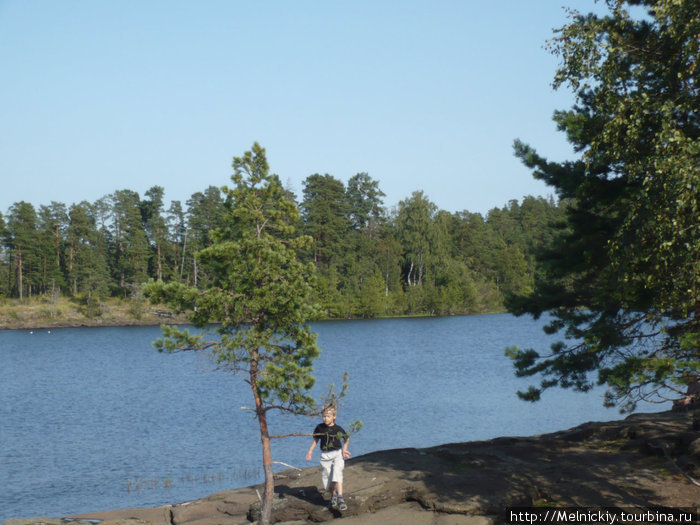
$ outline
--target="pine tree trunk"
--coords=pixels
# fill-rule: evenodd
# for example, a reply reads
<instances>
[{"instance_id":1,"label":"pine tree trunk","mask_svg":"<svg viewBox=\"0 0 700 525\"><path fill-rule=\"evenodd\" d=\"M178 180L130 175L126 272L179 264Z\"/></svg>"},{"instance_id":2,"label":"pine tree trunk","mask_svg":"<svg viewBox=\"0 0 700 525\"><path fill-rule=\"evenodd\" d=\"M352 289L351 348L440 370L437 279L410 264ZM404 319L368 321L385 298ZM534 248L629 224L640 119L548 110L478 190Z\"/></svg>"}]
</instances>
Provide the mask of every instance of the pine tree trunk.
<instances>
[{"instance_id":1,"label":"pine tree trunk","mask_svg":"<svg viewBox=\"0 0 700 525\"><path fill-rule=\"evenodd\" d=\"M161 244L157 242L157 277L159 281L162 280L162 271L161 250Z\"/></svg>"},{"instance_id":2,"label":"pine tree trunk","mask_svg":"<svg viewBox=\"0 0 700 525\"><path fill-rule=\"evenodd\" d=\"M18 254L17 277L19 296L20 299L23 299L23 280L22 257L22 252L20 247Z\"/></svg>"},{"instance_id":3,"label":"pine tree trunk","mask_svg":"<svg viewBox=\"0 0 700 525\"><path fill-rule=\"evenodd\" d=\"M185 260L186 255L187 241L187 230L184 237L183 244L182 250L183 249L181 265L180 266L180 277L184 276L183 275L186 259Z\"/></svg>"},{"instance_id":4,"label":"pine tree trunk","mask_svg":"<svg viewBox=\"0 0 700 525\"><path fill-rule=\"evenodd\" d=\"M261 508L261 511L258 523L261 525L269 525L272 511L274 496L274 473L271 455L271 447L265 412L260 418L259 416L263 458L263 464L265 476L265 486Z\"/></svg>"},{"instance_id":5,"label":"pine tree trunk","mask_svg":"<svg viewBox=\"0 0 700 525\"><path fill-rule=\"evenodd\" d=\"M269 525L270 521L274 495L274 472L272 462L270 440L266 416L266 411L263 405L263 400L261 399L257 383L258 368L257 351L251 354L251 360L249 372L250 376L250 384L254 397L256 409L256 415L259 423L262 448L263 461L263 465L265 476L265 486L258 523L260 525Z\"/></svg>"},{"instance_id":6,"label":"pine tree trunk","mask_svg":"<svg viewBox=\"0 0 700 525\"><path fill-rule=\"evenodd\" d=\"M198 283L197 272L198 272L196 255L194 256L193 257L193 279L195 289L198 285Z\"/></svg>"},{"instance_id":7,"label":"pine tree trunk","mask_svg":"<svg viewBox=\"0 0 700 525\"><path fill-rule=\"evenodd\" d=\"M56 241L55 245L56 251L56 267L57 271L60 271L60 238L59 225L57 222L55 225L55 237Z\"/></svg>"},{"instance_id":8,"label":"pine tree trunk","mask_svg":"<svg viewBox=\"0 0 700 525\"><path fill-rule=\"evenodd\" d=\"M71 276L71 287L73 296L77 296L77 280L74 273L74 253L75 249L72 240L69 248L68 265L68 275Z\"/></svg>"}]
</instances>

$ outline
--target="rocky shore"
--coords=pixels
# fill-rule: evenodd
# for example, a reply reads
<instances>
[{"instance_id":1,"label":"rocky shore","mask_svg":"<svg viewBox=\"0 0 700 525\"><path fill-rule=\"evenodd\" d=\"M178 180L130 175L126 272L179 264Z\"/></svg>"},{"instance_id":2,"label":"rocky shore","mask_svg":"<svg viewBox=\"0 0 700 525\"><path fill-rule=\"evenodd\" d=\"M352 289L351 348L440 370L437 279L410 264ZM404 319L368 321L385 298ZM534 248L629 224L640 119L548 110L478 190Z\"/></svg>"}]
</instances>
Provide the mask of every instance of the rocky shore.
<instances>
[{"instance_id":1,"label":"rocky shore","mask_svg":"<svg viewBox=\"0 0 700 525\"><path fill-rule=\"evenodd\" d=\"M565 431L530 437L506 437L485 441L457 443L422 449L397 449L372 453L348 460L345 473L345 494L349 509L343 513L329 509L325 498L319 491L320 467L282 471L277 478L273 523L296 524L316 523L342 518L344 523L359 525L482 525L506 523L505 508L517 506L540 507L637 507L700 508L700 414L687 411L632 415L620 421L584 424ZM59 518L10 519L4 525L123 525L240 525L252 523L256 516L259 485L217 493L200 500L165 507L103 511Z\"/></svg>"}]
</instances>

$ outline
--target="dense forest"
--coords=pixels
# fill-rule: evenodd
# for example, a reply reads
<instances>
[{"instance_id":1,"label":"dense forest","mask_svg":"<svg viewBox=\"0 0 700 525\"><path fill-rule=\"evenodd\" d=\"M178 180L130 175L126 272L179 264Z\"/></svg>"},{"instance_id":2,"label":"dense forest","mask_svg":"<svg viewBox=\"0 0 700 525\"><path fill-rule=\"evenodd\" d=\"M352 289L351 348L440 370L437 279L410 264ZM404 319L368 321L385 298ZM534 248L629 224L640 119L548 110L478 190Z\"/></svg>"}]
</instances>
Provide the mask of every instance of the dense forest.
<instances>
[{"instance_id":1,"label":"dense forest","mask_svg":"<svg viewBox=\"0 0 700 525\"><path fill-rule=\"evenodd\" d=\"M532 289L537 269L534 250L548 244L554 232L552 225L563 220L565 204L530 196L489 211L486 217L467 211L452 213L441 210L421 191L415 192L392 209L385 207L379 183L364 172L350 178L347 184L331 175L312 174L304 181L301 199L288 190L288 197L297 203L301 212L300 230L313 238L312 248L303 256L317 268L314 290L322 309L319 318L462 314L502 310L505 298L512 294L520 295ZM24 201L15 203L0 219L0 298L25 298L38 295L65 296L94 305L108 297L138 298L142 284L149 280L178 281L204 289L210 281L210 270L198 260L197 253L210 244L210 231L234 226L223 223L226 204L222 190L211 185L185 202L172 201L166 209L164 188L155 185L142 196L132 190L119 190L92 203L66 204L55 202L37 207Z\"/></svg>"}]
</instances>

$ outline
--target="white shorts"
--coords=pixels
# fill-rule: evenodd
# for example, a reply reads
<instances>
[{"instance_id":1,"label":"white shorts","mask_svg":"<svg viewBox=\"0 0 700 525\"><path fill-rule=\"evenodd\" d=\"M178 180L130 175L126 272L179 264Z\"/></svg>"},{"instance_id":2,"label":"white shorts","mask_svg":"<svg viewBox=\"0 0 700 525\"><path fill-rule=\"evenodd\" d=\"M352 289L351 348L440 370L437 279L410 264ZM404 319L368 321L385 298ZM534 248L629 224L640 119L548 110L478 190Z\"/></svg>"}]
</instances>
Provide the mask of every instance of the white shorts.
<instances>
[{"instance_id":1,"label":"white shorts","mask_svg":"<svg viewBox=\"0 0 700 525\"><path fill-rule=\"evenodd\" d=\"M344 460L342 452L342 449L326 452L321 452L322 480L322 485L325 490L330 490L330 484L333 482L343 483Z\"/></svg>"}]
</instances>

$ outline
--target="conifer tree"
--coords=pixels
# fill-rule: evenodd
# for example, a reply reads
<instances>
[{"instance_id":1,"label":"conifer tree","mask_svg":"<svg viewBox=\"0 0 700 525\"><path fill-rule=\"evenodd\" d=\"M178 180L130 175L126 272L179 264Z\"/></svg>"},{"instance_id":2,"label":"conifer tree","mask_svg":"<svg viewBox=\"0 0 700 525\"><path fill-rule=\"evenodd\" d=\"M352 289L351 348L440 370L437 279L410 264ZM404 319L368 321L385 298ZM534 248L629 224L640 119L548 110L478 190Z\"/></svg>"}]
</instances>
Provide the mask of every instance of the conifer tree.
<instances>
[{"instance_id":1,"label":"conifer tree","mask_svg":"<svg viewBox=\"0 0 700 525\"><path fill-rule=\"evenodd\" d=\"M375 237L378 228L385 217L385 210L382 199L386 196L379 188L378 181L373 180L368 174L363 172L357 174L349 179L346 191L346 196L348 207L348 215L352 228L358 231L365 233L371 237Z\"/></svg>"},{"instance_id":2,"label":"conifer tree","mask_svg":"<svg viewBox=\"0 0 700 525\"><path fill-rule=\"evenodd\" d=\"M92 207L88 202L72 205L69 211L69 223L67 235L67 248L66 252L68 281L72 295L84 294L87 301L92 302L93 296L102 297L108 294L109 288L109 279L105 256L100 244L100 234L97 229Z\"/></svg>"},{"instance_id":3,"label":"conifer tree","mask_svg":"<svg viewBox=\"0 0 700 525\"><path fill-rule=\"evenodd\" d=\"M150 275L157 280L164 280L165 273L169 274L169 269L172 265L168 263L172 256L171 246L168 240L168 231L164 214L164 204L163 199L165 191L163 187L159 186L152 186L145 194L146 199L142 200L141 205L141 214L146 233L151 245L151 253Z\"/></svg>"},{"instance_id":4,"label":"conifer tree","mask_svg":"<svg viewBox=\"0 0 700 525\"><path fill-rule=\"evenodd\" d=\"M140 207L141 205L139 194L131 190L118 190L112 196L113 230L113 248L112 269L122 294L126 296L132 291L132 287L139 285L147 280L148 272L149 247L145 229L143 225Z\"/></svg>"},{"instance_id":5,"label":"conifer tree","mask_svg":"<svg viewBox=\"0 0 700 525\"><path fill-rule=\"evenodd\" d=\"M5 219L1 211L0 213L0 296L4 296L9 295L9 263L5 247L5 241L7 234Z\"/></svg>"},{"instance_id":6,"label":"conifer tree","mask_svg":"<svg viewBox=\"0 0 700 525\"><path fill-rule=\"evenodd\" d=\"M170 251L172 255L171 266L169 273L174 279L182 279L184 263L183 258L187 232L185 216L180 200L173 200L166 215L167 236L171 246Z\"/></svg>"},{"instance_id":7,"label":"conifer tree","mask_svg":"<svg viewBox=\"0 0 700 525\"><path fill-rule=\"evenodd\" d=\"M326 269L334 259L338 260L344 256L347 248L346 242L349 225L347 204L345 200L345 188L343 182L328 174L323 175L313 174L306 178L303 191L304 197L301 206L304 225L304 232L313 238L313 260L320 269Z\"/></svg>"},{"instance_id":8,"label":"conifer tree","mask_svg":"<svg viewBox=\"0 0 700 525\"><path fill-rule=\"evenodd\" d=\"M210 233L223 225L224 205L220 189L214 186L208 186L204 192L195 192L187 202L187 226L184 239L181 263L184 279L196 287L199 286L206 287L209 281L208 277L197 261L196 254L210 244Z\"/></svg>"},{"instance_id":9,"label":"conifer tree","mask_svg":"<svg viewBox=\"0 0 700 525\"><path fill-rule=\"evenodd\" d=\"M68 222L68 217L65 204L53 201L49 206L40 206L38 216L38 229L37 236L40 261L40 284L42 293L58 290L64 283L63 277L65 232Z\"/></svg>"},{"instance_id":10,"label":"conifer tree","mask_svg":"<svg viewBox=\"0 0 700 525\"><path fill-rule=\"evenodd\" d=\"M700 52L700 11L697 0L609 1L609 13L603 16L571 12L571 22L557 32L550 44L563 61L555 79L555 88L567 83L576 95L576 105L570 110L555 113L555 119L581 157L569 163L550 163L525 144L516 140L516 154L567 203L566 216L552 247L539 253L542 269L534 293L511 301L510 311L538 316L547 311L554 317L546 330L564 334L565 340L554 345L549 356L534 350L508 349L519 375L543 375L540 385L520 395L535 401L545 389L556 386L587 391L593 383L589 373L598 371L598 383L609 386L606 403L632 411L637 402L683 398L687 386L700 381L700 148L700 90L698 59ZM645 13L635 17L641 7Z\"/></svg>"},{"instance_id":11,"label":"conifer tree","mask_svg":"<svg viewBox=\"0 0 700 525\"><path fill-rule=\"evenodd\" d=\"M255 143L251 150L233 160L233 189L224 188L226 199L224 225L212 233L212 244L199 253L198 258L212 277L211 285L202 291L179 284L150 283L144 291L155 300L167 300L179 308L196 306L190 317L195 326L204 327L213 322L221 323L216 330L218 337L213 339L206 333L195 336L173 327L163 327L165 337L156 344L163 350L209 350L221 369L243 373L252 393L255 413L259 425L265 481L265 490L259 523L269 523L274 491L271 434L268 424L268 413L274 409L299 414L308 413L316 405L309 392L314 383L312 372L313 361L319 354L316 338L307 323L316 310L310 300L314 266L300 262L298 253L309 246L311 238L297 235L298 209L287 197L277 176L270 174L264 148Z\"/></svg>"},{"instance_id":12,"label":"conifer tree","mask_svg":"<svg viewBox=\"0 0 700 525\"><path fill-rule=\"evenodd\" d=\"M24 201L13 204L10 208L7 220L7 233L5 241L9 251L11 279L11 288L15 296L21 299L27 295L31 295L39 280L39 259L37 237L37 214L33 205Z\"/></svg>"}]
</instances>

